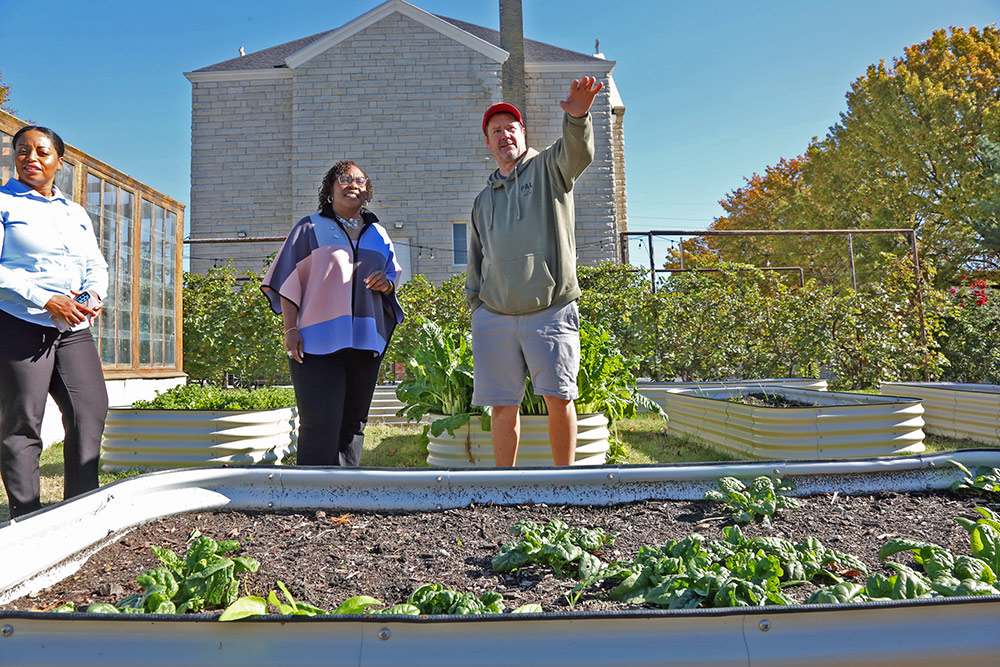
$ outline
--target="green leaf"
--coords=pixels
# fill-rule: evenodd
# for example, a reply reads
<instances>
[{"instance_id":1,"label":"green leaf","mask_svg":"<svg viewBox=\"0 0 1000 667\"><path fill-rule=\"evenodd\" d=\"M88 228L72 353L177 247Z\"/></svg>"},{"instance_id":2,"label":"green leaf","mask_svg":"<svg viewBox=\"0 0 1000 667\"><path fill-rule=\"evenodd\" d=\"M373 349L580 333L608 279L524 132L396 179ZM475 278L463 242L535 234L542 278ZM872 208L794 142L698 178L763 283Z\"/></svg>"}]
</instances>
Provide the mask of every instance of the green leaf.
<instances>
[{"instance_id":1,"label":"green leaf","mask_svg":"<svg viewBox=\"0 0 1000 667\"><path fill-rule=\"evenodd\" d=\"M267 603L262 597L242 597L238 599L226 608L219 617L218 621L229 621L256 616L267 615Z\"/></svg>"},{"instance_id":2,"label":"green leaf","mask_svg":"<svg viewBox=\"0 0 1000 667\"><path fill-rule=\"evenodd\" d=\"M359 595L347 599L333 611L334 614L363 614L367 612L368 607L382 605L381 601L372 597L363 595ZM410 613L405 611L394 611L390 613Z\"/></svg>"}]
</instances>

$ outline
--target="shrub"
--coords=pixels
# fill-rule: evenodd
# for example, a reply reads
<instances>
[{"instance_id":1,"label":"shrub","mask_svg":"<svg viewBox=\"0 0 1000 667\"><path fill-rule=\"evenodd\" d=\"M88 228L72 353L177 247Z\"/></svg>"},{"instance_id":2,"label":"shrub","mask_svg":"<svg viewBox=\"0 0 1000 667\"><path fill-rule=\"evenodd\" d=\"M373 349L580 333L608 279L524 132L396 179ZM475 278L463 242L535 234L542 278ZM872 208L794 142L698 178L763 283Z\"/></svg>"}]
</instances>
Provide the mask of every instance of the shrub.
<instances>
[{"instance_id":1,"label":"shrub","mask_svg":"<svg viewBox=\"0 0 1000 667\"><path fill-rule=\"evenodd\" d=\"M270 387L251 390L239 389L224 389L219 387L188 384L179 385L156 395L151 401L137 400L132 405L132 409L185 410L266 410L296 406L294 392L291 388Z\"/></svg>"},{"instance_id":2,"label":"shrub","mask_svg":"<svg viewBox=\"0 0 1000 667\"><path fill-rule=\"evenodd\" d=\"M997 332L1000 328L1000 298L985 281L962 276L963 283L949 289L947 295L948 311L941 340L941 353L947 360L947 368L943 371L947 379L960 382L1000 384L1000 349L996 342Z\"/></svg>"},{"instance_id":3,"label":"shrub","mask_svg":"<svg viewBox=\"0 0 1000 667\"><path fill-rule=\"evenodd\" d=\"M183 336L184 368L191 381L226 386L231 379L244 386L289 383L288 362L283 349L281 318L272 311L260 290L261 275L250 272L237 273L230 262L223 266L214 267L205 274L185 273L183 297Z\"/></svg>"}]
</instances>

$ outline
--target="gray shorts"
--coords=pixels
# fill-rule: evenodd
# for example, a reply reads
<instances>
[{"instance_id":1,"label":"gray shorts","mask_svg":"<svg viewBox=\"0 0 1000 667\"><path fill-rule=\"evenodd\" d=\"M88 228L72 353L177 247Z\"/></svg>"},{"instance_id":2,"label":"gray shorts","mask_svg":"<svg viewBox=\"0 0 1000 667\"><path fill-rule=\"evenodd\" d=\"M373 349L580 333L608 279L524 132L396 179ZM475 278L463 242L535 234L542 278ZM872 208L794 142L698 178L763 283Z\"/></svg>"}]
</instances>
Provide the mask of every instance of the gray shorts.
<instances>
[{"instance_id":1,"label":"gray shorts","mask_svg":"<svg viewBox=\"0 0 1000 667\"><path fill-rule=\"evenodd\" d=\"M506 315L493 313L484 307L477 308L472 315L472 332L474 363L474 381L473 404L480 406L500 406L519 405L524 395L526 376L530 373L535 394L568 400L577 398L577 379L580 361L579 316L576 302L526 315Z\"/></svg>"}]
</instances>

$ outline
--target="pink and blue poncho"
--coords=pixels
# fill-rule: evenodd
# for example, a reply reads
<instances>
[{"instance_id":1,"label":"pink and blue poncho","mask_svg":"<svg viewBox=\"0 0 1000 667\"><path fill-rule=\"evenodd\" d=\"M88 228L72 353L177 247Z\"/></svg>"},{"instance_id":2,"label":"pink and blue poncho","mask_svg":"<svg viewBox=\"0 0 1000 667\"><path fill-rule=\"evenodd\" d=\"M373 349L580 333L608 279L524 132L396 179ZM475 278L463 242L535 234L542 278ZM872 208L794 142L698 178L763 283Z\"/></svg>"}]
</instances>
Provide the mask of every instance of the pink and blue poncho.
<instances>
[{"instance_id":1,"label":"pink and blue poncho","mask_svg":"<svg viewBox=\"0 0 1000 667\"><path fill-rule=\"evenodd\" d=\"M261 288L275 313L281 313L281 296L299 306L298 325L302 337L305 353L320 355L350 348L384 353L395 326L403 320L403 313L393 289L388 295L368 289L363 280L376 271L382 271L395 284L401 270L390 238L373 214L364 212L361 237L353 243L341 225L334 220L317 213L302 219L294 226L266 274Z\"/></svg>"}]
</instances>

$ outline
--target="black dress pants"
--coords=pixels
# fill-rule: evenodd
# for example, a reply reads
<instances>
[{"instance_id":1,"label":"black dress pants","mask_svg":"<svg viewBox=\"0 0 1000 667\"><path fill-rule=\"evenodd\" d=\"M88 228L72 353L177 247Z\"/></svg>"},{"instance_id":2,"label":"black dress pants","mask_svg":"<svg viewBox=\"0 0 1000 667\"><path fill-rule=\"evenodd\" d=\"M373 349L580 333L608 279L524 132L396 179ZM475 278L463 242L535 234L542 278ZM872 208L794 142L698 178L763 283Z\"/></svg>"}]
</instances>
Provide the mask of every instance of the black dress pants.
<instances>
[{"instance_id":1,"label":"black dress pants","mask_svg":"<svg viewBox=\"0 0 1000 667\"><path fill-rule=\"evenodd\" d=\"M89 330L59 332L56 328L37 325L0 311L0 473L8 496L12 518L40 509L39 459L42 451L41 426L47 395L51 394L62 414L65 431L64 448L64 498L70 498L98 487L98 470L101 441L108 409L108 397L96 346Z\"/></svg>"},{"instance_id":2,"label":"black dress pants","mask_svg":"<svg viewBox=\"0 0 1000 667\"><path fill-rule=\"evenodd\" d=\"M302 364L290 359L291 376L295 392L299 419L297 450L297 464L309 466L356 466L360 464L365 428L382 357L371 350L344 349L328 355L304 355Z\"/></svg>"}]
</instances>

